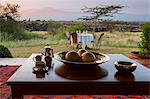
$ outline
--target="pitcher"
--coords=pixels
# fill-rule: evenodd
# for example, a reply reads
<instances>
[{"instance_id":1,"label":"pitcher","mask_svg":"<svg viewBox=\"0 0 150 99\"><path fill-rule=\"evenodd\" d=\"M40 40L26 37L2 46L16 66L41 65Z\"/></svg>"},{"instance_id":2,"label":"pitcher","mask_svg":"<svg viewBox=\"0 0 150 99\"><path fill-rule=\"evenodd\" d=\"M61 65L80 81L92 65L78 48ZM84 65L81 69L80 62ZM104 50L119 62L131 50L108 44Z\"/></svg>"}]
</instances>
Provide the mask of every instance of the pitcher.
<instances>
[{"instance_id":1,"label":"pitcher","mask_svg":"<svg viewBox=\"0 0 150 99\"><path fill-rule=\"evenodd\" d=\"M45 47L45 54L43 55L48 56L54 57L53 52L53 48L52 50L51 45L50 47L48 43Z\"/></svg>"}]
</instances>

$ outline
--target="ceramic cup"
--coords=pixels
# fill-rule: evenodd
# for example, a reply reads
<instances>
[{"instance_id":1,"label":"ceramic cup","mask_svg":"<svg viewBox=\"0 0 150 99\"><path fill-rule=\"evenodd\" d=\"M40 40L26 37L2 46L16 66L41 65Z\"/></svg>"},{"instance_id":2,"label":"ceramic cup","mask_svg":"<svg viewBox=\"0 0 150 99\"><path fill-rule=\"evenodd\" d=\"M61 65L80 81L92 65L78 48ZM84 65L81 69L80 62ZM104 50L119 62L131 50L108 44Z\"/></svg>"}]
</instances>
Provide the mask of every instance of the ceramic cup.
<instances>
[{"instance_id":1,"label":"ceramic cup","mask_svg":"<svg viewBox=\"0 0 150 99\"><path fill-rule=\"evenodd\" d=\"M38 55L34 57L33 58L34 63L35 62L43 60L42 59L42 55Z\"/></svg>"},{"instance_id":2,"label":"ceramic cup","mask_svg":"<svg viewBox=\"0 0 150 99\"><path fill-rule=\"evenodd\" d=\"M45 63L41 61L37 61L35 64L35 68L34 66L33 69L35 71L44 71L45 69Z\"/></svg>"}]
</instances>

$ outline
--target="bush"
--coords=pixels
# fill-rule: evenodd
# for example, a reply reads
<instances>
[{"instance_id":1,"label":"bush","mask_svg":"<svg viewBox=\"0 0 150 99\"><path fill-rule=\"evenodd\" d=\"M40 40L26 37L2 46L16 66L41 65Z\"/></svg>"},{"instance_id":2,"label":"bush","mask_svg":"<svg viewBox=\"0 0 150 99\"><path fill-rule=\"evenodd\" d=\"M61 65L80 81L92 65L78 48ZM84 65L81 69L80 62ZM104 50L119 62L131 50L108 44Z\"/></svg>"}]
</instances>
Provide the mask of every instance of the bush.
<instances>
[{"instance_id":1,"label":"bush","mask_svg":"<svg viewBox=\"0 0 150 99\"><path fill-rule=\"evenodd\" d=\"M59 30L58 32L54 37L55 40L67 39L67 37L65 33L67 31L63 30Z\"/></svg>"},{"instance_id":2,"label":"bush","mask_svg":"<svg viewBox=\"0 0 150 99\"><path fill-rule=\"evenodd\" d=\"M63 39L67 39L67 37L65 33L66 32L73 33L80 30L82 33L85 29L86 30L84 26L85 25L76 24L78 25L72 25L66 28L62 28L57 30L57 33L54 37L54 39L59 40Z\"/></svg>"},{"instance_id":3,"label":"bush","mask_svg":"<svg viewBox=\"0 0 150 99\"><path fill-rule=\"evenodd\" d=\"M13 38L13 35L6 32L0 32L0 42L9 41L10 40L14 40L16 38Z\"/></svg>"},{"instance_id":4,"label":"bush","mask_svg":"<svg viewBox=\"0 0 150 99\"><path fill-rule=\"evenodd\" d=\"M16 21L12 19L13 20L6 20L0 21L0 34L1 38L0 36L1 42L3 40L4 41L17 39L15 40L21 40L25 38L25 31L23 27L20 22Z\"/></svg>"},{"instance_id":5,"label":"bush","mask_svg":"<svg viewBox=\"0 0 150 99\"><path fill-rule=\"evenodd\" d=\"M37 34L34 34L30 32L25 31L24 27L22 26L20 22L13 20L9 20L5 21L6 20L0 22L0 42L11 41L17 40L15 41L22 40L26 40L39 38L43 38L43 37Z\"/></svg>"},{"instance_id":6,"label":"bush","mask_svg":"<svg viewBox=\"0 0 150 99\"><path fill-rule=\"evenodd\" d=\"M71 33L75 33L73 32L80 31L82 32L87 29L83 26L85 25L80 24L76 24L78 25L73 25L67 28L66 31L70 32Z\"/></svg>"},{"instance_id":7,"label":"bush","mask_svg":"<svg viewBox=\"0 0 150 99\"><path fill-rule=\"evenodd\" d=\"M67 39L67 37L65 33L66 32L73 33L80 30L82 33L85 29L86 30L84 26L85 25L80 24L70 25L71 26L66 26L61 23L57 22L49 22L48 25L48 33L53 35L55 40L66 39Z\"/></svg>"},{"instance_id":8,"label":"bush","mask_svg":"<svg viewBox=\"0 0 150 99\"><path fill-rule=\"evenodd\" d=\"M10 52L8 48L2 45L0 45L0 58L12 58L11 52Z\"/></svg>"},{"instance_id":9,"label":"bush","mask_svg":"<svg viewBox=\"0 0 150 99\"><path fill-rule=\"evenodd\" d=\"M48 33L54 35L55 35L61 30L63 30L64 26L63 28L63 24L56 22L49 22L48 25Z\"/></svg>"},{"instance_id":10,"label":"bush","mask_svg":"<svg viewBox=\"0 0 150 99\"><path fill-rule=\"evenodd\" d=\"M138 43L138 47L140 48L140 54L144 56L150 56L150 22L146 22L142 27L141 41Z\"/></svg>"}]
</instances>

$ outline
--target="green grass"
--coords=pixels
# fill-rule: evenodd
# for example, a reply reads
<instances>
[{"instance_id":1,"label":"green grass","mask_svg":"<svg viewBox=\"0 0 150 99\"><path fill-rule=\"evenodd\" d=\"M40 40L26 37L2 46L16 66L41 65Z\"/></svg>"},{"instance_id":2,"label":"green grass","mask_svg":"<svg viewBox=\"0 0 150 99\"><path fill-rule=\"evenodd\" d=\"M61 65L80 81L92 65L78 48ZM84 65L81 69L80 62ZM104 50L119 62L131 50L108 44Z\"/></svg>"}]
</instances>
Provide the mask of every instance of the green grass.
<instances>
[{"instance_id":1,"label":"green grass","mask_svg":"<svg viewBox=\"0 0 150 99\"><path fill-rule=\"evenodd\" d=\"M20 41L21 40L13 41L3 42L2 44L6 46L7 47L13 48L20 47L33 47L40 46L48 44L55 44L55 42L53 42L49 39L34 39L30 40L26 40Z\"/></svg>"},{"instance_id":2,"label":"green grass","mask_svg":"<svg viewBox=\"0 0 150 99\"><path fill-rule=\"evenodd\" d=\"M32 47L17 47L9 48L12 53L13 57L28 57L33 53L43 53L44 51L44 46L36 46ZM127 56L129 52L135 50L139 50L136 48L124 48L110 47L102 46L100 50L95 50L95 51L104 53L109 54L123 54ZM61 51L66 51L70 49L65 45L60 44L58 45L52 45L52 49L53 48L55 53Z\"/></svg>"},{"instance_id":3,"label":"green grass","mask_svg":"<svg viewBox=\"0 0 150 99\"><path fill-rule=\"evenodd\" d=\"M2 44L9 48L14 58L15 57L28 57L33 53L43 53L44 51L44 47L46 44L50 44L54 50L54 52L64 51L69 50L68 46L65 44L66 40L67 39L58 39L59 36L57 35L55 36L49 35L48 33L44 32L30 32L29 35L32 35L33 38L28 40L21 40L13 41L1 42L0 44ZM112 33L106 32L102 40L102 44L101 44L99 49L95 49L95 51L99 51L104 53L115 54L122 54L127 55L130 51L137 50L138 50L137 45L138 40L139 42L140 33L121 32L114 32ZM95 41L98 39L99 33L96 33L96 36ZM60 34L59 35L63 35L61 34ZM41 37L36 37L39 36Z\"/></svg>"},{"instance_id":4,"label":"green grass","mask_svg":"<svg viewBox=\"0 0 150 99\"><path fill-rule=\"evenodd\" d=\"M101 44L104 46L118 47L127 48L133 48L133 47L137 48L137 42L139 42L140 38L140 34L142 33L138 33L124 32L117 32L117 31L112 33L108 32L105 32L104 37L103 36ZM98 39L99 35L99 33L96 33L97 37L96 35L96 41Z\"/></svg>"},{"instance_id":5,"label":"green grass","mask_svg":"<svg viewBox=\"0 0 150 99\"><path fill-rule=\"evenodd\" d=\"M10 48L23 47L30 47L43 46L47 44L51 44L52 45L57 43L53 36L52 35L44 34L35 34L35 32L28 32L27 35L31 38L33 39L22 40L18 40L10 41L0 42L0 44L5 45L5 46Z\"/></svg>"}]
</instances>

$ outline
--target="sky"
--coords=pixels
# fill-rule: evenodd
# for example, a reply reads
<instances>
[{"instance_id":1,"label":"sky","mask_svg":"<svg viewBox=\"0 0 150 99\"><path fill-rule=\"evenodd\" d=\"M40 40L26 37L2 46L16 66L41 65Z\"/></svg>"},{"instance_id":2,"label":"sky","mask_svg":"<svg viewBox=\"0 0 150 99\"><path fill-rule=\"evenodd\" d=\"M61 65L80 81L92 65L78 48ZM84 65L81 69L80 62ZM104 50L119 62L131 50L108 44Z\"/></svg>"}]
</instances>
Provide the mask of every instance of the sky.
<instances>
[{"instance_id":1,"label":"sky","mask_svg":"<svg viewBox=\"0 0 150 99\"><path fill-rule=\"evenodd\" d=\"M19 18L22 19L28 19L35 20L39 19L44 20L58 20L56 21L63 20L69 21L72 20L76 20L86 15L87 14L83 13L81 9L85 7L83 6L92 7L104 5L118 5L125 6L119 13L121 14L117 14L112 18L110 18L114 20L131 21L146 21L150 22L150 0L0 0L0 4L4 4L9 3L16 4L20 5L19 12L21 17Z\"/></svg>"}]
</instances>

